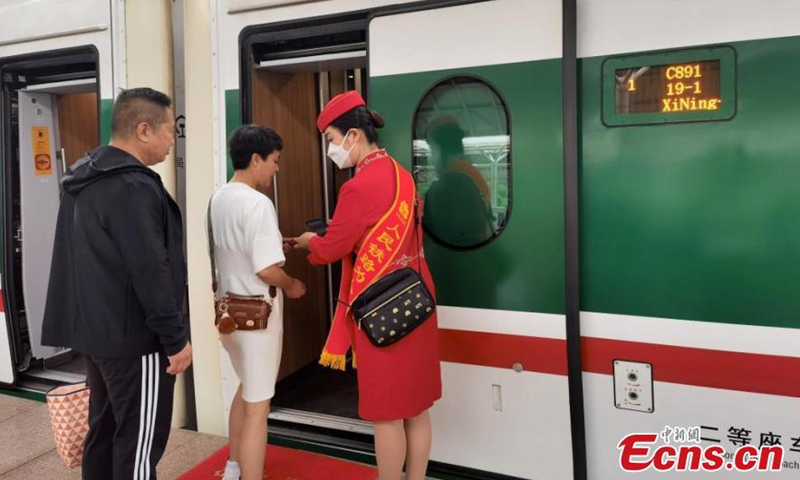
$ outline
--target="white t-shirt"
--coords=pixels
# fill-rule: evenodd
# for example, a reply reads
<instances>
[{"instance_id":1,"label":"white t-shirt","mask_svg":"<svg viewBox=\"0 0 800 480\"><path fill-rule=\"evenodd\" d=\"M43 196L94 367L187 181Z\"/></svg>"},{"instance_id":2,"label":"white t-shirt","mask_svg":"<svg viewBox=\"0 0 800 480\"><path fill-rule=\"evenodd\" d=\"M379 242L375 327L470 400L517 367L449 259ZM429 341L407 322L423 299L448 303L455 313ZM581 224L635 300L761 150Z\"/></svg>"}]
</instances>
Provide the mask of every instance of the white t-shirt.
<instances>
[{"instance_id":1,"label":"white t-shirt","mask_svg":"<svg viewBox=\"0 0 800 480\"><path fill-rule=\"evenodd\" d=\"M269 198L243 183L236 182L225 185L216 192L211 203L211 219L213 226L214 244L218 275L218 298L227 293L243 295L263 295L268 298L269 286L258 277L257 273L275 264L283 265L285 261L282 245L282 236L279 230L275 209ZM273 397L282 351L283 316L282 311L283 293L279 289L265 330L235 331L228 335L220 335L222 343L228 353L233 367L241 382L244 400L248 402L259 402Z\"/></svg>"},{"instance_id":2,"label":"white t-shirt","mask_svg":"<svg viewBox=\"0 0 800 480\"><path fill-rule=\"evenodd\" d=\"M275 264L283 266L285 259L276 213L272 201L266 196L243 183L236 182L224 185L214 195L211 206L211 219L213 223L214 245L217 264L218 285L218 297L228 292L241 295L268 295L269 286L257 277L257 273Z\"/></svg>"}]
</instances>

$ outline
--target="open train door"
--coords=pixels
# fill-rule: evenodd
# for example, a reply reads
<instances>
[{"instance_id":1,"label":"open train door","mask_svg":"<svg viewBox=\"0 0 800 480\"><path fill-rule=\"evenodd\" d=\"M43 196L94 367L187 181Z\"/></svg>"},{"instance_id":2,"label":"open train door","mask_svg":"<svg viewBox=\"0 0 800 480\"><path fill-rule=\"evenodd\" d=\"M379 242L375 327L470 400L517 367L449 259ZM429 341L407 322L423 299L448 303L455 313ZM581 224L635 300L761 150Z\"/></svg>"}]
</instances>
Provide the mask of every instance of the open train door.
<instances>
[{"instance_id":1,"label":"open train door","mask_svg":"<svg viewBox=\"0 0 800 480\"><path fill-rule=\"evenodd\" d=\"M432 461L515 477L558 480L573 478L572 437L565 306L564 174L562 140L562 6L559 0L495 0L402 11L372 17L369 28L369 105L386 117L386 128L380 133L383 146L413 174L424 202L425 254L433 273L438 300L443 386L443 397L432 409L434 436Z\"/></svg>"},{"instance_id":2,"label":"open train door","mask_svg":"<svg viewBox=\"0 0 800 480\"><path fill-rule=\"evenodd\" d=\"M89 38L58 37L43 48L23 41L13 55L3 56L4 50L0 44L0 108L2 120L0 134L0 168L2 175L0 190L0 210L2 221L2 263L3 323L0 332L0 376L7 358L10 363L9 375L0 377L0 382L35 391L44 392L56 385L85 380L83 360L75 351L41 345L42 328L55 235L55 228L60 200L60 182L64 171L100 142L101 85L106 96L111 97L112 87L107 75L101 82L99 68L102 43L50 48L68 42L90 42Z\"/></svg>"},{"instance_id":3,"label":"open train door","mask_svg":"<svg viewBox=\"0 0 800 480\"><path fill-rule=\"evenodd\" d=\"M20 162L19 166L20 180L21 235L24 240L22 252L22 287L26 310L26 326L29 333L31 352L34 358L47 359L61 353L65 349L41 345L41 339L44 314L55 235L55 228L60 200L60 180L64 173L65 160L56 155L56 144L58 139L57 102L56 95L49 93L39 93L35 90L18 92Z\"/></svg>"}]
</instances>

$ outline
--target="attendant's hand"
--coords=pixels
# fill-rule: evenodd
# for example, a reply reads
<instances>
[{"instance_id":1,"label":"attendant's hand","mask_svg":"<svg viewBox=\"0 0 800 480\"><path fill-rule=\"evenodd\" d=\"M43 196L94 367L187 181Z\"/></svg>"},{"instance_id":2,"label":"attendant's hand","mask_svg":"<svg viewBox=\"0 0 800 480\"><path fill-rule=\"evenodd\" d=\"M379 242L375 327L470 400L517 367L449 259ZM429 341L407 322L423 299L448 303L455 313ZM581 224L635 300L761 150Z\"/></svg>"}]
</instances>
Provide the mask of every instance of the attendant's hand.
<instances>
[{"instance_id":1,"label":"attendant's hand","mask_svg":"<svg viewBox=\"0 0 800 480\"><path fill-rule=\"evenodd\" d=\"M284 292L289 298L295 299L300 298L306 294L306 287L303 282L295 278L294 278L289 288L285 289Z\"/></svg>"},{"instance_id":2,"label":"attendant's hand","mask_svg":"<svg viewBox=\"0 0 800 480\"><path fill-rule=\"evenodd\" d=\"M166 372L171 375L176 375L184 372L192 363L192 349L191 345L188 341L186 345L179 353L168 357L169 365Z\"/></svg>"},{"instance_id":3,"label":"attendant's hand","mask_svg":"<svg viewBox=\"0 0 800 480\"><path fill-rule=\"evenodd\" d=\"M307 232L294 239L295 244L294 248L299 249L308 249L312 238L318 236L312 232Z\"/></svg>"}]
</instances>

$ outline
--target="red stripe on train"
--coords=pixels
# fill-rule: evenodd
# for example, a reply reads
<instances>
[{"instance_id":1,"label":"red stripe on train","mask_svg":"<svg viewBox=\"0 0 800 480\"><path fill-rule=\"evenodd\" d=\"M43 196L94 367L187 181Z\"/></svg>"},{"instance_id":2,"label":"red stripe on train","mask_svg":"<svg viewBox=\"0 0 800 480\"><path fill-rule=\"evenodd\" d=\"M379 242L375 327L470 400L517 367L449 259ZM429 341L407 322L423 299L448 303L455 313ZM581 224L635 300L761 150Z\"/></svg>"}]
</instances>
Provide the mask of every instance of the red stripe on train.
<instances>
[{"instance_id":1,"label":"red stripe on train","mask_svg":"<svg viewBox=\"0 0 800 480\"><path fill-rule=\"evenodd\" d=\"M458 330L440 329L440 357L442 361L500 368L512 368L515 363L520 363L525 371L562 375L567 375L567 367L566 344L564 340L545 338Z\"/></svg>"},{"instance_id":2,"label":"red stripe on train","mask_svg":"<svg viewBox=\"0 0 800 480\"><path fill-rule=\"evenodd\" d=\"M673 346L587 337L582 338L584 372L609 375L613 374L613 361L617 359L652 363L656 381L711 388L778 395L800 398L800 383L791 379L791 372L800 372L800 358L781 356ZM515 363L520 363L526 371L567 376L566 340L446 329L440 329L440 355L441 361L499 368L512 368Z\"/></svg>"},{"instance_id":3,"label":"red stripe on train","mask_svg":"<svg viewBox=\"0 0 800 480\"><path fill-rule=\"evenodd\" d=\"M796 382L796 372L800 372L800 358L772 355L737 352L663 345L585 337L582 339L583 353L583 367L586 372L612 375L613 360L618 359L647 362L654 364L654 380L703 387L795 397L800 397L800 382Z\"/></svg>"}]
</instances>

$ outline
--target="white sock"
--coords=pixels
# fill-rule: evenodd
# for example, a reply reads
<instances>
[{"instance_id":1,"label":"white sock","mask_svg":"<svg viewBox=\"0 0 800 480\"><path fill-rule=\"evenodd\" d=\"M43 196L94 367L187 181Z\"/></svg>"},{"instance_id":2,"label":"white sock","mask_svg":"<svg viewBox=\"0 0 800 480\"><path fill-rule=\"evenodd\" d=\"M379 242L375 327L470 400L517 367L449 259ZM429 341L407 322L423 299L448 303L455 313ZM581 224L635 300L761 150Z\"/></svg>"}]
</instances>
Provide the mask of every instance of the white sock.
<instances>
[{"instance_id":1,"label":"white sock","mask_svg":"<svg viewBox=\"0 0 800 480\"><path fill-rule=\"evenodd\" d=\"M232 461L230 460L226 463L225 470L223 477L223 480L240 480L240 474L241 476L240 468L238 462Z\"/></svg>"}]
</instances>

